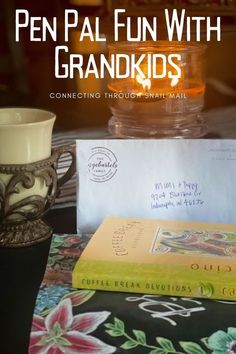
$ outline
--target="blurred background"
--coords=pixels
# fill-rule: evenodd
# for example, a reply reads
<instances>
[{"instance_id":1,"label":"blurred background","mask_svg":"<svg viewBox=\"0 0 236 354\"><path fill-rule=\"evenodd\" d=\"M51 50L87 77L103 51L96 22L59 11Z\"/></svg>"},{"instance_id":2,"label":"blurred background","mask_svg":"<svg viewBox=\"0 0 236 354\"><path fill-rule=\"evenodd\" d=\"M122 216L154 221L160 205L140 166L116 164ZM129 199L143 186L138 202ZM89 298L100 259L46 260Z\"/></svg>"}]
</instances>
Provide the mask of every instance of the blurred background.
<instances>
[{"instance_id":1,"label":"blurred background","mask_svg":"<svg viewBox=\"0 0 236 354\"><path fill-rule=\"evenodd\" d=\"M207 83L205 107L206 110L229 106L236 104L236 0L120 0L57 0L43 1L17 0L0 0L0 107L31 106L54 111L58 115L56 129L61 130L84 128L93 128L106 126L110 113L107 101L103 98L95 100L83 99L51 99L48 93L79 92L107 92L106 81L94 78L84 79L56 79L54 75L54 65L55 45L64 45L63 38L63 29L64 9L78 9L82 24L84 16L89 16L92 24L97 15L101 18L101 32L107 39L107 43L112 42L112 35L113 25L112 20L114 8L126 8L128 16L155 16L160 17L160 38L164 39L163 20L163 8L186 8L188 15L205 16L210 15L214 23L216 16L222 16L222 41L217 43L214 39L208 44L207 55ZM50 23L55 15L59 22L59 34L57 44L50 40L43 42L29 42L29 28L21 32L20 42L15 43L15 9L28 9L31 16L46 16ZM94 52L98 59L100 53L107 53L107 44L103 42L97 43L88 41L78 42L79 27L77 31L72 31L68 45L71 53L81 53L85 57ZM201 28L204 34L205 28Z\"/></svg>"}]
</instances>

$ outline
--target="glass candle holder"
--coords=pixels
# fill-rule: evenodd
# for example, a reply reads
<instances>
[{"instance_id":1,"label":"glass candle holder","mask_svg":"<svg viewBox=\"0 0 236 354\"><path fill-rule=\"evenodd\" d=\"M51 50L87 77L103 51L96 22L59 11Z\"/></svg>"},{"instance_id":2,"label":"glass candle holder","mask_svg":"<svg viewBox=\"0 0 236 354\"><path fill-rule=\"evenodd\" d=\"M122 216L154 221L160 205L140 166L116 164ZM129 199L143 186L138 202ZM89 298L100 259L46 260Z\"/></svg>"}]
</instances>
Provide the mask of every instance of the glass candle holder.
<instances>
[{"instance_id":1,"label":"glass candle holder","mask_svg":"<svg viewBox=\"0 0 236 354\"><path fill-rule=\"evenodd\" d=\"M153 65L155 65L155 78L148 75L143 78L138 73L133 77L110 79L108 85L111 100L110 107L112 114L109 124L109 130L111 134L117 137L132 138L140 137L149 138L198 138L204 136L207 132L207 127L201 113L204 104L205 82L205 45L189 42L148 41L135 43L125 42L114 43L109 46L109 55L111 60L112 55L122 53L129 57L134 56L138 59L143 54L160 54L167 58L172 54L179 54L181 59L174 63L181 71L181 75L178 79L176 66L170 64L167 59L157 61L151 66L147 55L141 62L140 67L144 74L153 69ZM119 62L121 74L127 72L127 61L124 60ZM174 77L169 77L170 69Z\"/></svg>"}]
</instances>

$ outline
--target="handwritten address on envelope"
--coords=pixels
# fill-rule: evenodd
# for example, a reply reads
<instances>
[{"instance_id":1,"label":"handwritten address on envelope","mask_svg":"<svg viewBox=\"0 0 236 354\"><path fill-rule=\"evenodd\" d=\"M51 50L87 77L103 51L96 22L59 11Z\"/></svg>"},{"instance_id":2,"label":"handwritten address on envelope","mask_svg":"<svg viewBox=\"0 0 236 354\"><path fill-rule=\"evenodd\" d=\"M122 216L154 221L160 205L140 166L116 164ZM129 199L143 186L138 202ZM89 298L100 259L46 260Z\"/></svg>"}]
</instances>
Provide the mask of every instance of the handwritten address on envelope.
<instances>
[{"instance_id":1,"label":"handwritten address on envelope","mask_svg":"<svg viewBox=\"0 0 236 354\"><path fill-rule=\"evenodd\" d=\"M236 194L235 182L236 178L236 140L209 140L77 140L77 168L78 172L77 197L77 223L78 229L84 232L94 232L107 215L182 220L205 221L211 222L236 223L236 214L235 210Z\"/></svg>"}]
</instances>

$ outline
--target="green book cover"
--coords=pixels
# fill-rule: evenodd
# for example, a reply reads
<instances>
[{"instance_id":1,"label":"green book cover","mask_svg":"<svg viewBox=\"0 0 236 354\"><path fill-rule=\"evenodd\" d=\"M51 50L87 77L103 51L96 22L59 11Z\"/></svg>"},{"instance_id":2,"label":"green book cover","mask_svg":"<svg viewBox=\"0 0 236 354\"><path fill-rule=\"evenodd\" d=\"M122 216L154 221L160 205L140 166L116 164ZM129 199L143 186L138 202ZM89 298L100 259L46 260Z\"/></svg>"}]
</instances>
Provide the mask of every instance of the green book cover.
<instances>
[{"instance_id":1,"label":"green book cover","mask_svg":"<svg viewBox=\"0 0 236 354\"><path fill-rule=\"evenodd\" d=\"M137 219L114 217L107 217L92 238L78 261L73 271L72 280L74 287L115 291L136 292L152 294L160 294L199 297L206 297L219 299L236 300L236 225L192 222Z\"/></svg>"}]
</instances>

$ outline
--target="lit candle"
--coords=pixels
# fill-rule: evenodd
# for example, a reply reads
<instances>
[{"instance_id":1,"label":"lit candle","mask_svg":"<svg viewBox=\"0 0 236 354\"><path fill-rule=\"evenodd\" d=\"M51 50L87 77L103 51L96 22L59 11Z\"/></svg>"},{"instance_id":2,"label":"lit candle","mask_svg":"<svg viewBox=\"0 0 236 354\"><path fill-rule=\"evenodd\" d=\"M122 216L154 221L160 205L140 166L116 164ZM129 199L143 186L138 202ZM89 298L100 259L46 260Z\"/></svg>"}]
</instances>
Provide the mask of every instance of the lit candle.
<instances>
[{"instance_id":1,"label":"lit candle","mask_svg":"<svg viewBox=\"0 0 236 354\"><path fill-rule=\"evenodd\" d=\"M113 116L109 123L109 128L112 134L122 137L198 137L204 135L206 128L201 119L198 118L203 105L205 87L203 62L204 46L193 44L175 44L161 41L150 45L150 41L140 47L128 43L125 53L137 51L139 54L145 52L155 51L159 53L163 51L167 54L172 52L181 53L181 78L174 75L157 78L142 77L139 73L133 78L110 80L108 87L113 95L113 99L110 106ZM143 73L149 71L144 64ZM166 73L170 72L169 66L167 66ZM121 47L124 48L124 42Z\"/></svg>"}]
</instances>

